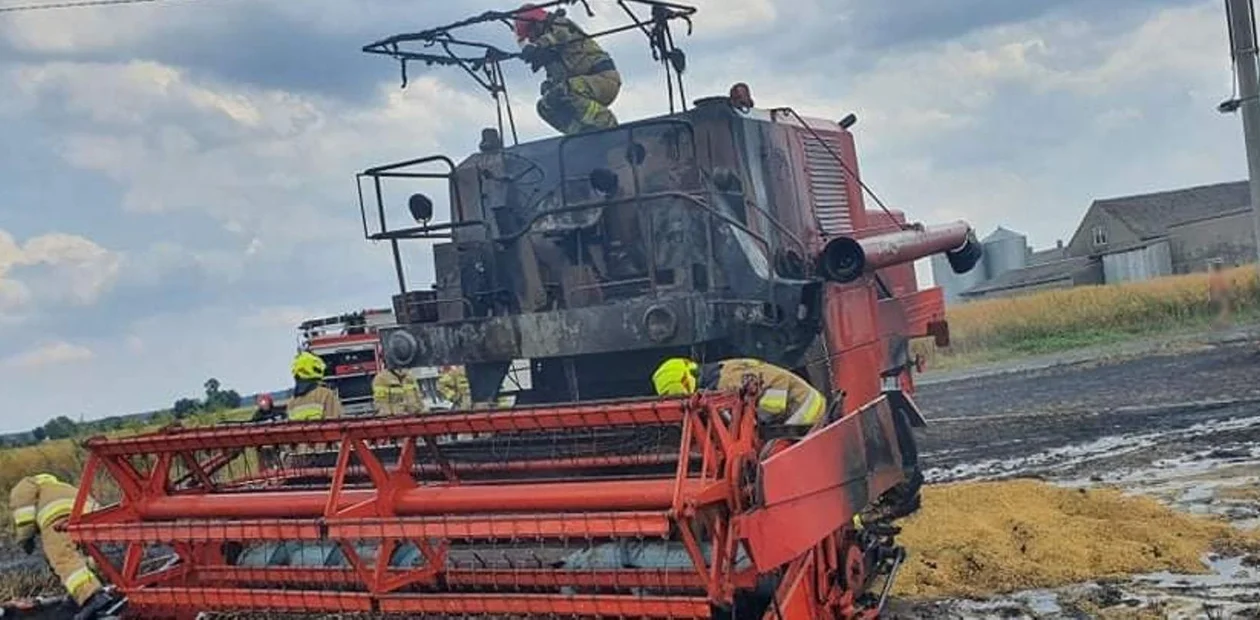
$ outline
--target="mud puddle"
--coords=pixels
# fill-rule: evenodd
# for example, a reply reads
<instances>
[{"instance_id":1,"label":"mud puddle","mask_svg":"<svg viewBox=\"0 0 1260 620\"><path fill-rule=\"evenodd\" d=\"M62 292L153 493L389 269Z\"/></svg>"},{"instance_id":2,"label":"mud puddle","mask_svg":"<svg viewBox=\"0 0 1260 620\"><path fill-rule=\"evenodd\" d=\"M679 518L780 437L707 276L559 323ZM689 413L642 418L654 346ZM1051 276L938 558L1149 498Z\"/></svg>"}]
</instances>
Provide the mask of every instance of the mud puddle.
<instances>
[{"instance_id":1,"label":"mud puddle","mask_svg":"<svg viewBox=\"0 0 1260 620\"><path fill-rule=\"evenodd\" d=\"M918 397L930 422L919 444L926 477L930 483L1035 478L1058 486L1085 489L1107 488L1153 498L1181 513L1223 518L1237 528L1250 531L1260 526L1260 404L1256 398L1260 365L1251 346L1219 346L1177 355L947 381L923 387ZM1240 552L1203 556L1204 574L1153 573L1076 584L1054 589L1027 590L974 600L952 599L899 603L889 610L892 618L1260 618L1260 557Z\"/></svg>"},{"instance_id":2,"label":"mud puddle","mask_svg":"<svg viewBox=\"0 0 1260 620\"><path fill-rule=\"evenodd\" d=\"M1094 618L1115 619L1260 619L1260 569L1249 565L1256 562L1249 557L1223 558L1204 557L1204 563L1212 572L1200 575L1185 575L1163 572L1135 576L1129 579L1077 584L1061 588L1023 591L983 600L944 600L913 604L902 602L890 605L888 617L897 620L936 618L955 620L1001 619L1006 620L1036 620Z\"/></svg>"}]
</instances>

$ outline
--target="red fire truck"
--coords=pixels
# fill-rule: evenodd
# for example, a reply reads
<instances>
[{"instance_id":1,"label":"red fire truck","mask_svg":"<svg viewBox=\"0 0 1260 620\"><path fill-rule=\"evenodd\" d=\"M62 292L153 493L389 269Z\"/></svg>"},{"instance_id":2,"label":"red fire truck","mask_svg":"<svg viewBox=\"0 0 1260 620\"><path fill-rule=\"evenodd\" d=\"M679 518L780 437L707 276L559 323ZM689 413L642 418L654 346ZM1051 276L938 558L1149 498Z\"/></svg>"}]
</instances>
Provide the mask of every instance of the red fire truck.
<instances>
[{"instance_id":1,"label":"red fire truck","mask_svg":"<svg viewBox=\"0 0 1260 620\"><path fill-rule=\"evenodd\" d=\"M302 348L320 357L327 366L326 384L337 392L347 415L369 415L373 413L372 382L377 372L384 369L377 330L394 322L392 309L365 309L356 312L310 319L302 322L299 327Z\"/></svg>"},{"instance_id":2,"label":"red fire truck","mask_svg":"<svg viewBox=\"0 0 1260 620\"><path fill-rule=\"evenodd\" d=\"M347 415L369 415L373 413L372 382L377 372L385 369L378 332L383 327L396 324L393 309L366 309L355 312L306 320L299 325L301 348L321 357L327 365L326 384L337 392ZM419 385L421 396L430 410L448 409L453 405L441 396L436 386L441 370L436 367L415 367L409 369ZM499 400L500 406L511 406L517 391L529 388L529 360L516 360L511 366L500 390Z\"/></svg>"}]
</instances>

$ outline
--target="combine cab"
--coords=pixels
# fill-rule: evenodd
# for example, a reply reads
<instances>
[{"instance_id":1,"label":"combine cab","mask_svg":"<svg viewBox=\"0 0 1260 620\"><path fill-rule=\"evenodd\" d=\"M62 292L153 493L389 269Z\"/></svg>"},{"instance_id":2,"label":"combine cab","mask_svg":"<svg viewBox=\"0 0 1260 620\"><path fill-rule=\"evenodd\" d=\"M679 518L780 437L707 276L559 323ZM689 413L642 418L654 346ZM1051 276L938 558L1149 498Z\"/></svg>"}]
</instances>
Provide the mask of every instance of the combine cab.
<instances>
[{"instance_id":1,"label":"combine cab","mask_svg":"<svg viewBox=\"0 0 1260 620\"><path fill-rule=\"evenodd\" d=\"M902 213L866 207L849 116L838 122L752 106L747 87L685 105L680 73L685 56L673 45L671 26L695 10L658 1L619 0L633 22L609 32L642 31L670 76L670 113L608 130L507 145L512 116L482 133L482 149L459 163L441 155L376 167L358 175L379 222L367 238L391 243L400 289L394 300L395 324L379 327L385 362L398 367L465 365L475 409L413 416L186 430L87 443L91 456L69 529L144 617L187 616L202 611L402 614L433 616L837 619L878 617L904 554L893 522L917 508L921 477L912 428L925 424L913 402L911 338L948 339L939 289L918 290L912 262L942 252L963 273L981 257L971 229L963 222L934 227L907 224ZM752 377L740 390L670 399L652 398L650 376L661 359L682 353L703 361L747 355L794 370L830 397L829 414L813 428L795 434L757 420L760 386ZM513 12L493 12L446 27L386 39L364 49L403 60L462 65L506 106L501 64L516 55L461 38L461 28L512 20ZM449 188L451 220L435 223L433 197L415 193L408 202L414 226L390 228L384 187L415 179L439 180ZM408 288L402 243L431 239L439 280L430 291ZM510 409L492 407L514 360L528 360L528 378ZM258 453L325 455L261 467ZM89 491L109 506L86 515L80 510Z\"/></svg>"}]
</instances>

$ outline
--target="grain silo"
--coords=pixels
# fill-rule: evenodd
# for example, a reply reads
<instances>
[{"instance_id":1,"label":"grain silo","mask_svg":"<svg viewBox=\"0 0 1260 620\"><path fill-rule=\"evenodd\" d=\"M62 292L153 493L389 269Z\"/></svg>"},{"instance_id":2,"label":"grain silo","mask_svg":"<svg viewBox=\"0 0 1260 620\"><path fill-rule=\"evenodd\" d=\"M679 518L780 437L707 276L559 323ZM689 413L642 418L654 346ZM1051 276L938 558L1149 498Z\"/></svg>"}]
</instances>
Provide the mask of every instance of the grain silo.
<instances>
[{"instance_id":1,"label":"grain silo","mask_svg":"<svg viewBox=\"0 0 1260 620\"><path fill-rule=\"evenodd\" d=\"M1004 273L1023 268L1027 265L1028 249L1026 236L1003 228L999 226L994 232L982 240L985 270L988 279L994 279Z\"/></svg>"},{"instance_id":2,"label":"grain silo","mask_svg":"<svg viewBox=\"0 0 1260 620\"><path fill-rule=\"evenodd\" d=\"M944 253L939 253L931 256L930 261L934 286L941 287L945 302L951 305L963 301L959 294L987 280L985 263L982 261L976 264L974 268L963 274L957 274L952 270Z\"/></svg>"}]
</instances>

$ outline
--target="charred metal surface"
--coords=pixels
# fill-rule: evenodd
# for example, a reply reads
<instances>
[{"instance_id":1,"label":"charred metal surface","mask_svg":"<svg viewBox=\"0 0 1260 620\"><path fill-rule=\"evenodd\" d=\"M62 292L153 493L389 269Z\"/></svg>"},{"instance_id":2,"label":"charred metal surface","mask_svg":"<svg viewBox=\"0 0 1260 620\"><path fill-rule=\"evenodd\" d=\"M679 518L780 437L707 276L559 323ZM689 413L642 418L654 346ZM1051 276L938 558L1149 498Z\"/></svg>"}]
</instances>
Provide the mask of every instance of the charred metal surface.
<instances>
[{"instance_id":1,"label":"charred metal surface","mask_svg":"<svg viewBox=\"0 0 1260 620\"><path fill-rule=\"evenodd\" d=\"M965 224L870 237L860 195L844 171L857 168L852 139L843 129L816 124L807 129L758 110L737 110L721 97L701 100L689 111L600 130L503 147L494 144L449 167L453 223L439 226L449 240L434 248L438 277L432 292L396 300L396 307L431 302L437 311L398 313L407 320L381 334L388 366L466 365L475 402L492 399L511 360L531 359L534 394L524 400L610 398L645 394L652 368L668 355L757 357L810 376L831 374L818 358L826 280L839 281L818 258L829 235L846 234L854 249L834 271L857 270L855 275L923 253L925 244L943 251L958 249ZM903 367L908 357L894 346L886 362Z\"/></svg>"},{"instance_id":2,"label":"charred metal surface","mask_svg":"<svg viewBox=\"0 0 1260 620\"><path fill-rule=\"evenodd\" d=\"M789 330L783 330L784 317L775 314L795 313L803 288L782 287L779 303L750 300L722 300L696 294L632 300L607 305L432 324L415 324L388 328L381 332L389 364L403 366L493 362L521 358L554 358L680 346L723 339L738 339L746 343L750 353L781 363L799 357L812 332L803 324L799 339ZM769 309L780 305L781 311Z\"/></svg>"},{"instance_id":3,"label":"charred metal surface","mask_svg":"<svg viewBox=\"0 0 1260 620\"><path fill-rule=\"evenodd\" d=\"M406 312L405 317L438 317L434 320L408 320L382 334L387 363L396 366L469 365L473 392L493 392L505 362L515 359L544 360L534 373L548 383L574 383L568 397L583 393L621 395L584 370L602 356L645 352L619 361L645 365L633 371L640 378L665 354L690 353L753 356L798 369L821 327L821 283L812 272L814 248L807 182L797 171L800 145L792 128L739 112L719 98L680 114L623 125L612 129L483 150L462 161L450 175L456 226L449 227L451 241L434 247L438 279L428 299L414 295L395 304L434 303L437 312ZM548 370L545 360L579 359L577 373ZM626 382L628 394L642 393L644 386Z\"/></svg>"}]
</instances>

